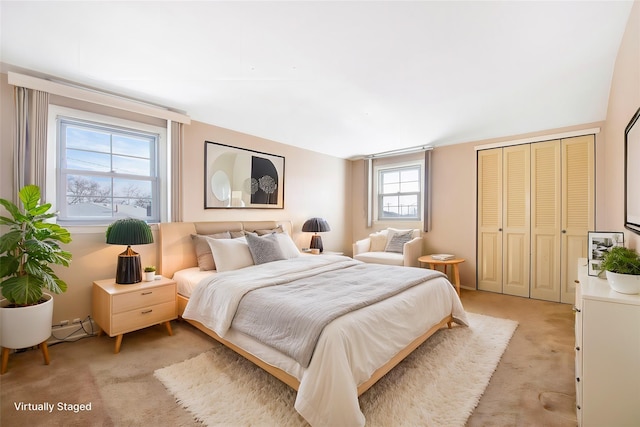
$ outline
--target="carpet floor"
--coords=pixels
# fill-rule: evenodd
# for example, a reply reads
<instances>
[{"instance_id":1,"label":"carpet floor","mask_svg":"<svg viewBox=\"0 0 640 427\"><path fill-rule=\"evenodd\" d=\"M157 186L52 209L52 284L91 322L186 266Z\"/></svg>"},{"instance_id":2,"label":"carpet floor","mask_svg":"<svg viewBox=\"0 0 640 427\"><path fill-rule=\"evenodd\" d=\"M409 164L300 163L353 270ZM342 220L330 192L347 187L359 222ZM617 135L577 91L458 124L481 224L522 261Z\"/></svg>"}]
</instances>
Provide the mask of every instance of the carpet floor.
<instances>
[{"instance_id":1,"label":"carpet floor","mask_svg":"<svg viewBox=\"0 0 640 427\"><path fill-rule=\"evenodd\" d=\"M360 405L369 426L414 426L449 427L463 426L480 399L517 325L515 321L469 313L470 327L456 327L439 331L375 385L360 397ZM304 426L308 424L294 411L295 392L257 367L224 348L218 347L187 360L158 370L154 373L173 394L178 402L207 426L247 425L256 426Z\"/></svg>"},{"instance_id":2,"label":"carpet floor","mask_svg":"<svg viewBox=\"0 0 640 427\"><path fill-rule=\"evenodd\" d=\"M115 339L103 335L50 346L51 365L43 365L41 352L37 349L10 354L7 374L0 376L0 426L5 427L38 426L93 427L149 427L203 427L188 411L183 408L154 375L156 370L197 356L222 346L185 322L172 322L174 335L170 337L161 325L126 334L119 354L113 354ZM527 427L531 426L560 427L575 427L575 350L574 315L569 304L553 303L486 292L462 289L462 301L467 312L515 320L518 326L477 406L467 421L467 427ZM89 411L59 410L57 406L52 412L35 411L18 408L21 403L44 403L92 404ZM473 357L465 356L464 363L474 363Z\"/></svg>"}]
</instances>

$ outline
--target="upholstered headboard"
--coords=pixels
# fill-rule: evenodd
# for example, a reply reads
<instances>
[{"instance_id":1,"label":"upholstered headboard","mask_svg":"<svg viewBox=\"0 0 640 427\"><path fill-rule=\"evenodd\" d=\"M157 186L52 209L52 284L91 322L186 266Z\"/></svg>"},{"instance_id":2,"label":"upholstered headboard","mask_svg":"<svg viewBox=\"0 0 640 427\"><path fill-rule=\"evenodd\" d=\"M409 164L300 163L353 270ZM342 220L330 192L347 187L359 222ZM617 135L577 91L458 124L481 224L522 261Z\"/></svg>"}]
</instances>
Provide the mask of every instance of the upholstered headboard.
<instances>
[{"instance_id":1,"label":"upholstered headboard","mask_svg":"<svg viewBox=\"0 0 640 427\"><path fill-rule=\"evenodd\" d=\"M225 221L223 222L176 222L159 224L159 273L166 277L171 278L176 271L187 268L198 266L196 255L192 241L191 234L213 234L228 231L250 231L275 228L280 225L290 236L292 232L292 223L288 221L245 221L241 222Z\"/></svg>"}]
</instances>

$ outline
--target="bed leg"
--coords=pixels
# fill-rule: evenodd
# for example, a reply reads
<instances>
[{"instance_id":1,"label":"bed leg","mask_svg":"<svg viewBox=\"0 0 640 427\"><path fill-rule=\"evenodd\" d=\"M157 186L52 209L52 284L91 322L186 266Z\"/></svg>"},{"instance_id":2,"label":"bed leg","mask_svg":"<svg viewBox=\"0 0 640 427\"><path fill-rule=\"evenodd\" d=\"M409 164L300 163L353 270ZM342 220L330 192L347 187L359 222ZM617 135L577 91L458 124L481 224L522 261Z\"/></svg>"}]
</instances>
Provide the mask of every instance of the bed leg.
<instances>
[{"instance_id":1,"label":"bed leg","mask_svg":"<svg viewBox=\"0 0 640 427\"><path fill-rule=\"evenodd\" d=\"M448 329L451 329L452 327L452 321L448 321L450 322L447 322Z\"/></svg>"}]
</instances>

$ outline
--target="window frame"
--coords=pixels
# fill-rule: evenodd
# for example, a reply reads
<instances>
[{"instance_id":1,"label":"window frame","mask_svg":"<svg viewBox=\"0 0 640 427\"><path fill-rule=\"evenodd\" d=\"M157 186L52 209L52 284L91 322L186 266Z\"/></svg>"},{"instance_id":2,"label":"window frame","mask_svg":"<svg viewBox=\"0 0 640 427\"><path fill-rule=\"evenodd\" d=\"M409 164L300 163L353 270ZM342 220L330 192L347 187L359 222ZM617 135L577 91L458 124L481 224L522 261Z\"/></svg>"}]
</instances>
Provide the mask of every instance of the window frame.
<instances>
[{"instance_id":1,"label":"window frame","mask_svg":"<svg viewBox=\"0 0 640 427\"><path fill-rule=\"evenodd\" d=\"M424 161L410 161L406 162L396 163L374 166L374 183L373 187L374 197L374 214L375 222L409 222L413 223L422 221L422 216L424 209ZM413 169L418 169L418 177L417 181L419 186L419 191L390 193L381 193L383 174L397 171L410 170ZM416 195L417 199L417 211L415 217L388 217L382 216L383 211L382 206L382 202L383 196L396 195L399 197L403 195Z\"/></svg>"},{"instance_id":2,"label":"window frame","mask_svg":"<svg viewBox=\"0 0 640 427\"><path fill-rule=\"evenodd\" d=\"M76 174L63 169L61 164L64 146L60 140L60 120L73 122L90 127L95 126L131 134L148 134L156 136L155 157L152 168L155 172L152 185L152 210L150 218L145 218L146 222L153 223L160 222L167 217L168 207L168 153L167 132L166 128L146 123L54 105L50 105L49 111L48 130L47 181L55 184L46 186L47 200L52 201L53 208L59 212L56 221L67 226L80 225L107 225L119 218L117 216L103 217L68 217L66 213L66 176ZM117 178L130 178L148 180L145 176L122 174ZM99 172L99 176L113 176L113 172ZM92 171L87 171L87 175L97 175Z\"/></svg>"}]
</instances>

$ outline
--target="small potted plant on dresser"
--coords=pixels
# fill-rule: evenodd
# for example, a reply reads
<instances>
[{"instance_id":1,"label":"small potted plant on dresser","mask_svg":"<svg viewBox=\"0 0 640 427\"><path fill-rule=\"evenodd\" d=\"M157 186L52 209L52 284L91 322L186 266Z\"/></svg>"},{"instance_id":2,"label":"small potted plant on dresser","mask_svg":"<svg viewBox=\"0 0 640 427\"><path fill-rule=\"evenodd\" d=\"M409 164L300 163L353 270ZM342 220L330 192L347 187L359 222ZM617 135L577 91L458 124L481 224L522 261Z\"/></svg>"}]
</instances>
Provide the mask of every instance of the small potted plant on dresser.
<instances>
[{"instance_id":1,"label":"small potted plant on dresser","mask_svg":"<svg viewBox=\"0 0 640 427\"><path fill-rule=\"evenodd\" d=\"M155 279L156 267L154 266L147 266L145 267L144 268L144 281L152 281Z\"/></svg>"},{"instance_id":2,"label":"small potted plant on dresser","mask_svg":"<svg viewBox=\"0 0 640 427\"><path fill-rule=\"evenodd\" d=\"M56 275L50 265L55 264L68 266L72 256L59 245L71 242L71 235L66 229L54 223L47 222L56 213L48 213L51 203L39 204L41 195L39 187L34 185L27 185L19 191L19 198L23 206L22 210L8 200L0 199L0 203L12 217L0 216L0 224L8 227L0 237L0 274L3 299L0 300L0 345L2 349L2 373L6 372L9 349L22 349L40 344L46 364L50 363L45 341L50 337L53 314L53 296L42 291L46 290L58 294L66 291L68 285Z\"/></svg>"},{"instance_id":3,"label":"small potted plant on dresser","mask_svg":"<svg viewBox=\"0 0 640 427\"><path fill-rule=\"evenodd\" d=\"M606 270L606 277L611 288L619 293L628 294L636 294L640 293L640 255L634 250L620 246L611 248L604 256L601 266L601 273Z\"/></svg>"}]
</instances>

